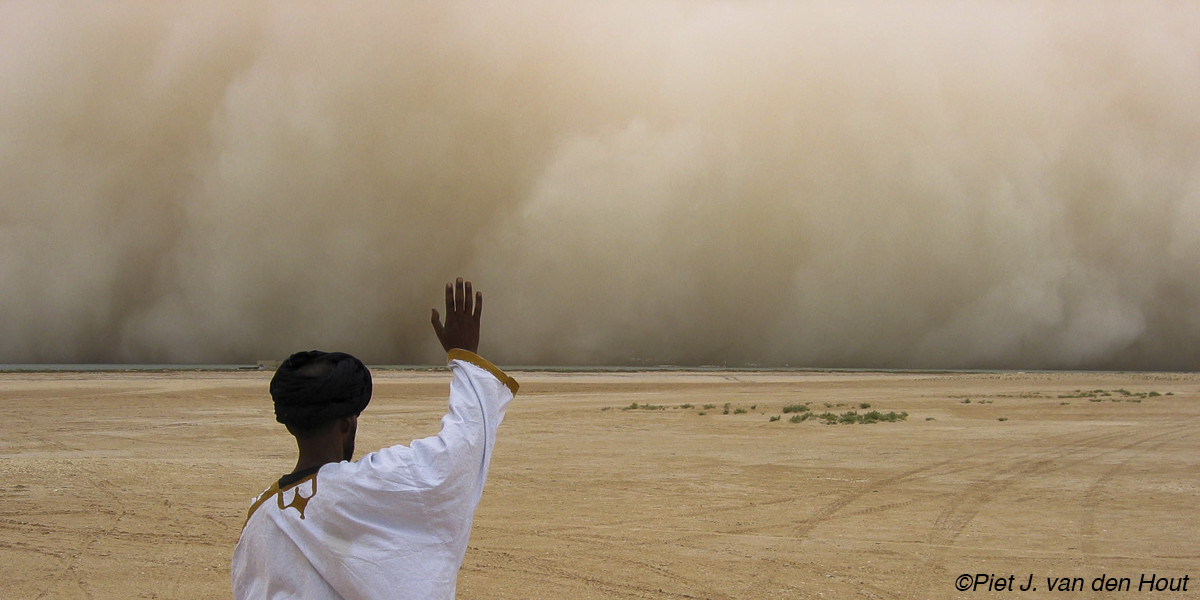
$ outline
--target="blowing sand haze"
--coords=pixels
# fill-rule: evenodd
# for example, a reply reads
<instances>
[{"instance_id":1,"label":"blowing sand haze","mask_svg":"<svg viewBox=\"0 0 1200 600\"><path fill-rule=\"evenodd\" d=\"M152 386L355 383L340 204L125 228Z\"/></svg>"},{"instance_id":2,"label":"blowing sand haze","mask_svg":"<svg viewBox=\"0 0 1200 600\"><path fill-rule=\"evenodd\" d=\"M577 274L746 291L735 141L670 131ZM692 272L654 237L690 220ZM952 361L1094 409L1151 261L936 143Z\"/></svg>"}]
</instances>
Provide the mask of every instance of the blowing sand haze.
<instances>
[{"instance_id":1,"label":"blowing sand haze","mask_svg":"<svg viewBox=\"0 0 1200 600\"><path fill-rule=\"evenodd\" d=\"M437 364L423 324L398 320L396 306L419 306L448 275L468 271L497 301L498 364L639 364L1191 370L1200 369L1200 183L1196 149L1200 144L1200 6L1190 1L918 2L440 2L358 3L206 2L201 4L4 2L0 8L0 278L6 285L0 300L0 362L237 363L321 345L353 349L369 364ZM446 203L467 211L455 224L474 241L432 255L426 249L444 240Z\"/></svg>"}]
</instances>

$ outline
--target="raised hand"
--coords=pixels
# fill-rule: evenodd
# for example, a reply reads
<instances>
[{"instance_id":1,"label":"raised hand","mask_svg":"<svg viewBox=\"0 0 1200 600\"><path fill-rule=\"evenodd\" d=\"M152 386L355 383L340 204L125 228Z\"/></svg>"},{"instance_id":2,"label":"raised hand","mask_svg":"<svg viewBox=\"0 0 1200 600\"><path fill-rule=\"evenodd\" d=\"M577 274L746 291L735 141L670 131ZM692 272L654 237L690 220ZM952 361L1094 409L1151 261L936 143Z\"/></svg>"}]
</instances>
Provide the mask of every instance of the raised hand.
<instances>
[{"instance_id":1,"label":"raised hand","mask_svg":"<svg viewBox=\"0 0 1200 600\"><path fill-rule=\"evenodd\" d=\"M456 347L476 354L478 350L482 301L482 294L476 291L472 298L472 284L459 277L453 285L447 283L445 291L445 302L446 316L444 326L436 307L432 311L432 324L439 341L447 352Z\"/></svg>"}]
</instances>

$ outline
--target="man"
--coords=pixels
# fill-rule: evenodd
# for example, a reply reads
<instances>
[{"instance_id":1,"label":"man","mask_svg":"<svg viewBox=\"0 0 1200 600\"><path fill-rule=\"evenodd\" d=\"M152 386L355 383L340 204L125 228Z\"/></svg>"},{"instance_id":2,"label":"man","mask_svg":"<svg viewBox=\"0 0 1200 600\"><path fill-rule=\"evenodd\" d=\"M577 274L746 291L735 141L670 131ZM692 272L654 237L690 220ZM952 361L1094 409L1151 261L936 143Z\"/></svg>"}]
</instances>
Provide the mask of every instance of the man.
<instances>
[{"instance_id":1,"label":"man","mask_svg":"<svg viewBox=\"0 0 1200 600\"><path fill-rule=\"evenodd\" d=\"M231 577L235 599L293 598L316 599L449 599L455 596L457 573L464 557L474 512L482 493L498 425L519 384L477 354L482 297L459 277L453 287L447 283L445 324L435 308L432 314L433 329L447 353L452 376L448 414L443 417L438 435L383 449L351 462L358 417L371 398L370 371L357 359L345 353L302 352L292 355L278 368L270 387L277 418L297 440L299 454L295 469L261 494L252 504L233 557Z\"/></svg>"}]
</instances>

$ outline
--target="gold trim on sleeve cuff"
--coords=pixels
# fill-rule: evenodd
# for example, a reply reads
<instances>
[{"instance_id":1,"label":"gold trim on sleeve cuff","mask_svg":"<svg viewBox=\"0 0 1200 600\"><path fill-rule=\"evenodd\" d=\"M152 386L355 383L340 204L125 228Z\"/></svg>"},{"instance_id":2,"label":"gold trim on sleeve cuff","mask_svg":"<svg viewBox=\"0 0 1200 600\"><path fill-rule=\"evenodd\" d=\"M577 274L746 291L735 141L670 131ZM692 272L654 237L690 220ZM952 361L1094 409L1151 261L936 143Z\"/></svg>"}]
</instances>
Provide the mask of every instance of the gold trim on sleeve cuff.
<instances>
[{"instance_id":1,"label":"gold trim on sleeve cuff","mask_svg":"<svg viewBox=\"0 0 1200 600\"><path fill-rule=\"evenodd\" d=\"M450 350L447 356L447 361L454 360L462 360L470 363L489 372L510 389L511 393L515 396L519 388L519 383L500 369L482 357L476 354L466 350L456 348Z\"/></svg>"}]
</instances>

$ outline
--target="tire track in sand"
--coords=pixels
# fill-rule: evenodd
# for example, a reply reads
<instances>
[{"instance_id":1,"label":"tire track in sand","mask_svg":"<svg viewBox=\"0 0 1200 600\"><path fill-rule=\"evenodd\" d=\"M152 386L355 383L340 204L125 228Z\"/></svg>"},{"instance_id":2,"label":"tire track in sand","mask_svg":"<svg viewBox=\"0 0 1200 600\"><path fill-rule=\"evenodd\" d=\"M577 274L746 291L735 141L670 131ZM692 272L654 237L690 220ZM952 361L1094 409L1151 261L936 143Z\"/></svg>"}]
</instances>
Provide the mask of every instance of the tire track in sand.
<instances>
[{"instance_id":1,"label":"tire track in sand","mask_svg":"<svg viewBox=\"0 0 1200 600\"><path fill-rule=\"evenodd\" d=\"M1103 471L1102 475L1092 482L1082 496L1082 502L1085 508L1080 524L1080 543L1079 548L1083 554L1096 554L1095 539L1096 532L1095 515L1101 504L1099 497L1101 490L1106 489L1117 476L1126 472L1130 464L1136 457L1127 452L1140 446L1144 450L1154 450L1178 438L1182 434L1198 428L1181 426L1172 430L1164 431L1141 440L1135 440L1109 452L1108 454L1120 453L1124 455L1120 461L1111 465ZM1190 435L1188 439L1195 439L1196 435Z\"/></svg>"},{"instance_id":2,"label":"tire track in sand","mask_svg":"<svg viewBox=\"0 0 1200 600\"><path fill-rule=\"evenodd\" d=\"M905 600L916 600L928 598L926 591L930 585L952 585L944 562L965 529L996 496L1012 486L1033 476L1051 472L1108 454L1123 451L1165 437L1171 438L1189 434L1195 427L1183 425L1165 431L1137 432L1138 437L1115 448L1105 443L1115 438L1128 439L1131 434L1126 431L1104 434L1082 436L1069 447L1061 447L1078 434L1065 434L1059 438L1068 438L1051 445L1052 451L1048 453L1034 449L1012 456L997 456L995 460L973 467L982 470L985 476L981 481L969 485L961 491L947 495L942 508L931 524L926 539L927 555L921 563L910 571L902 592L894 597ZM1119 465L1100 477L1114 477L1120 469Z\"/></svg>"},{"instance_id":3,"label":"tire track in sand","mask_svg":"<svg viewBox=\"0 0 1200 600\"><path fill-rule=\"evenodd\" d=\"M704 587L689 579L672 573L667 569L640 561L614 556L605 557L606 562L616 561L641 568L648 568L658 575L693 588L689 591L668 591L656 584L642 585L615 572L604 574L563 567L552 559L528 559L509 552L471 547L472 565L470 570L515 572L525 574L532 580L547 581L561 581L564 588L585 587L605 598L628 599L733 600L734 597L712 589L694 589ZM556 597L568 597L565 593L559 592Z\"/></svg>"}]
</instances>

